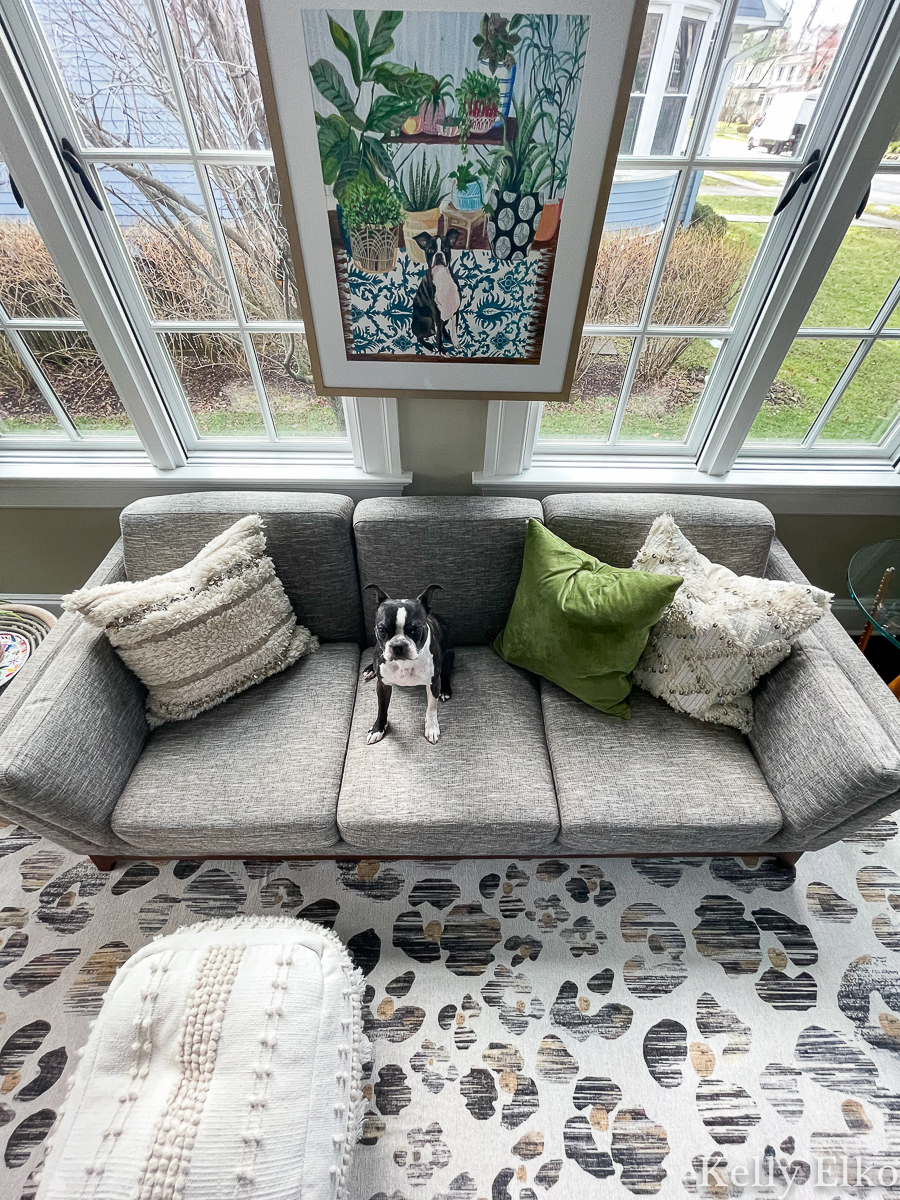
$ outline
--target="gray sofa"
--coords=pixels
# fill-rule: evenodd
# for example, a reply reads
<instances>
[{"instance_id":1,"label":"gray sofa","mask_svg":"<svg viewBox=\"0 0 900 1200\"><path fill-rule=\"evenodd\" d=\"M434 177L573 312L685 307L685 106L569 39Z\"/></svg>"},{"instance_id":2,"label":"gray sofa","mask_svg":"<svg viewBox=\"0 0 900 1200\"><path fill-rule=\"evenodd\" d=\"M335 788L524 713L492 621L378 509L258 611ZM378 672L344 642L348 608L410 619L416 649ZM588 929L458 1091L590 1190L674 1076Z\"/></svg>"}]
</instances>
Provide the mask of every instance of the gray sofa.
<instances>
[{"instance_id":1,"label":"gray sofa","mask_svg":"<svg viewBox=\"0 0 900 1200\"><path fill-rule=\"evenodd\" d=\"M0 813L104 865L123 857L273 857L773 853L789 858L822 847L900 807L900 706L831 615L819 623L757 688L752 735L693 721L636 688L631 722L602 715L553 685L503 663L489 645L508 615L519 576L527 519L535 516L565 540L617 566L629 566L655 515L668 510L701 552L738 572L804 580L774 534L773 516L758 503L680 495L596 494L550 496L547 500L458 497L370 499L355 506L341 495L225 491L140 500L121 513L122 537L88 582L143 578L181 565L243 513L262 513L270 552L299 619L322 640L319 653L196 719L148 731L143 713L144 690L99 633L67 614L0 699ZM434 747L422 737L424 702L418 689L394 689L389 737L373 747L364 743L375 709L374 686L359 679L369 658L374 601L359 583L377 582L392 595L408 595L440 582L439 606L457 649L453 699L441 708L442 740Z\"/></svg>"}]
</instances>

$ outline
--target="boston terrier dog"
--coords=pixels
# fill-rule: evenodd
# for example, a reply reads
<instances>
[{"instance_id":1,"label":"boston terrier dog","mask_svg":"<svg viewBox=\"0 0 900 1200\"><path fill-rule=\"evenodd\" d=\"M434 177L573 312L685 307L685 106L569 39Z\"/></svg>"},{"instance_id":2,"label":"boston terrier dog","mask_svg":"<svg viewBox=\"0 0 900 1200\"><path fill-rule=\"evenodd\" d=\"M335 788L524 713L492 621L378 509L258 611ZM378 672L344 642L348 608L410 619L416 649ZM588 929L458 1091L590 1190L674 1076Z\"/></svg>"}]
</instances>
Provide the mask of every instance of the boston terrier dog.
<instances>
[{"instance_id":1,"label":"boston terrier dog","mask_svg":"<svg viewBox=\"0 0 900 1200\"><path fill-rule=\"evenodd\" d=\"M444 236L434 236L427 232L421 233L414 239L426 255L426 270L413 299L412 332L422 346L442 355L446 334L455 350L460 344L457 323L461 300L460 288L450 265L451 251L463 235L457 228L450 228Z\"/></svg>"},{"instance_id":2,"label":"boston terrier dog","mask_svg":"<svg viewBox=\"0 0 900 1200\"><path fill-rule=\"evenodd\" d=\"M365 587L375 592L378 606L375 625L376 643L372 664L364 671L364 680L376 679L378 709L375 721L367 734L367 745L375 744L384 737L388 727L388 712L393 686L425 686L427 703L424 736L430 743L436 743L440 735L436 703L449 700L452 693L450 682L455 652L446 648L446 633L439 619L430 609L432 591L443 590L439 585L430 585L415 599L391 599L378 585L369 584Z\"/></svg>"}]
</instances>

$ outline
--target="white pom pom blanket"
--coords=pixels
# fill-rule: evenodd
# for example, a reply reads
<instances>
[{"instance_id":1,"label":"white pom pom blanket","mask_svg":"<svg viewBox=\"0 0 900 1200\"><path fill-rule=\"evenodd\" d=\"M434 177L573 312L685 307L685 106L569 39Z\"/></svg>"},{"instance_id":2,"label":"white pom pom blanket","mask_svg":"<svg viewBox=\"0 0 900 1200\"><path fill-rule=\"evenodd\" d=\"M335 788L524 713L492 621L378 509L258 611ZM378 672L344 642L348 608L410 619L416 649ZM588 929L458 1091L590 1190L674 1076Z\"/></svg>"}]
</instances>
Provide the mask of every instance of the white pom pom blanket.
<instances>
[{"instance_id":1,"label":"white pom pom blanket","mask_svg":"<svg viewBox=\"0 0 900 1200\"><path fill-rule=\"evenodd\" d=\"M308 921L287 918L240 917L188 926L139 950L117 973L95 1023L53 1138L38 1194L39 1200L270 1200L342 1200L362 1104L361 1073L367 1046L362 1032L359 973L336 935Z\"/></svg>"}]
</instances>

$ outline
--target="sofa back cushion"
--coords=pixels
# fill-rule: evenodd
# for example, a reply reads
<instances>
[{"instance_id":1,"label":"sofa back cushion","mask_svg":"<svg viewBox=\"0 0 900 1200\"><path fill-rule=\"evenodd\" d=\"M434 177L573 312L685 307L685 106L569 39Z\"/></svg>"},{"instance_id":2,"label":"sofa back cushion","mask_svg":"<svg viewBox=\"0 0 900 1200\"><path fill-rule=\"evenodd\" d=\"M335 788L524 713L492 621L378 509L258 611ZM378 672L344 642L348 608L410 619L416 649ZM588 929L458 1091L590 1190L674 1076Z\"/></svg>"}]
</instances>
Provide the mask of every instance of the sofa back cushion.
<instances>
[{"instance_id":1,"label":"sofa back cushion","mask_svg":"<svg viewBox=\"0 0 900 1200\"><path fill-rule=\"evenodd\" d=\"M353 502L348 497L321 493L236 491L232 492L202 492L141 499L125 508L120 517L127 578L140 580L175 569L191 560L207 543L245 515L258 512L264 521L268 552L300 623L308 627L321 641L360 640L362 631L358 578L351 529Z\"/></svg>"},{"instance_id":2,"label":"sofa back cushion","mask_svg":"<svg viewBox=\"0 0 900 1200\"><path fill-rule=\"evenodd\" d=\"M454 644L481 644L492 641L505 624L519 581L528 519L542 517L540 502L525 499L439 496L363 499L355 510L353 521L362 584L377 583L392 597L414 597L428 585L437 582L444 590L432 596L433 607L444 621ZM364 592L366 636L372 645L376 602L372 592Z\"/></svg>"},{"instance_id":3,"label":"sofa back cushion","mask_svg":"<svg viewBox=\"0 0 900 1200\"><path fill-rule=\"evenodd\" d=\"M703 555L740 575L764 576L775 529L774 518L767 508L758 502L706 496L657 493L587 493L552 495L543 500L544 522L551 531L574 546L613 566L630 567L655 518L663 513L670 513L684 534Z\"/></svg>"}]
</instances>

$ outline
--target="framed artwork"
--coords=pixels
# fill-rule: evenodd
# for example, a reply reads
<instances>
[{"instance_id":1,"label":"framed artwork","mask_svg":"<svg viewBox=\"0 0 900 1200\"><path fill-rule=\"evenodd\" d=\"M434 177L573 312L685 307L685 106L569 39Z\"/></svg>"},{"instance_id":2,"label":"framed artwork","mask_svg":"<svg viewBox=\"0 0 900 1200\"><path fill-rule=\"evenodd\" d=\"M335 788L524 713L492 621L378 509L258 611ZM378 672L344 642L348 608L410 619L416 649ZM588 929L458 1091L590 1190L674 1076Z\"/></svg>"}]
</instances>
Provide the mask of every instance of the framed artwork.
<instances>
[{"instance_id":1,"label":"framed artwork","mask_svg":"<svg viewBox=\"0 0 900 1200\"><path fill-rule=\"evenodd\" d=\"M647 0L536 0L525 11L486 12L470 0L418 0L401 10L344 8L317 0L249 0L248 5L304 314L311 369L320 394L481 396L488 398L555 399L568 396Z\"/></svg>"}]
</instances>

